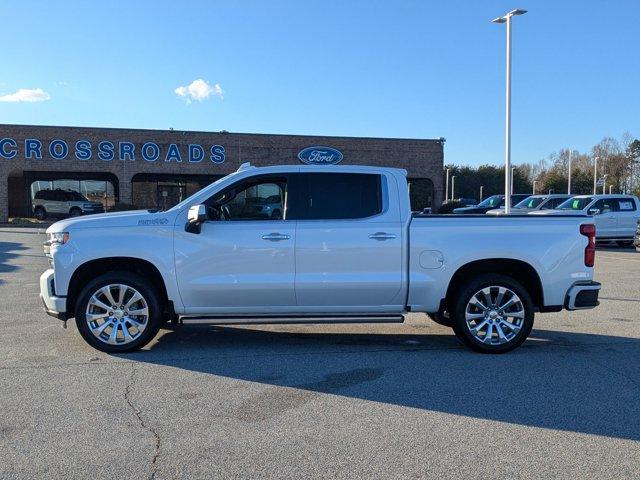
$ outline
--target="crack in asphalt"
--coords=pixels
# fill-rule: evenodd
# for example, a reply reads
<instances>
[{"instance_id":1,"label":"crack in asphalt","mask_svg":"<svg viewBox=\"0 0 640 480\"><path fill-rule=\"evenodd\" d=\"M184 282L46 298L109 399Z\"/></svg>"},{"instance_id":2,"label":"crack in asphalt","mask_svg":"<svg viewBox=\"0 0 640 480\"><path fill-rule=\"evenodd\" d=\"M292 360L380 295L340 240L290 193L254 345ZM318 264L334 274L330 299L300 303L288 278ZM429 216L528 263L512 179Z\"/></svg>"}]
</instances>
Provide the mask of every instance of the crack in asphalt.
<instances>
[{"instance_id":1,"label":"crack in asphalt","mask_svg":"<svg viewBox=\"0 0 640 480\"><path fill-rule=\"evenodd\" d=\"M155 450L150 464L151 474L148 479L152 480L155 478L158 470L157 460L159 455L161 440L158 432L143 419L141 410L135 406L131 399L131 388L135 385L136 365L135 363L131 363L131 367L132 365L130 380L125 389L124 398L136 417L141 427L149 432L153 435L155 442Z\"/></svg>"}]
</instances>

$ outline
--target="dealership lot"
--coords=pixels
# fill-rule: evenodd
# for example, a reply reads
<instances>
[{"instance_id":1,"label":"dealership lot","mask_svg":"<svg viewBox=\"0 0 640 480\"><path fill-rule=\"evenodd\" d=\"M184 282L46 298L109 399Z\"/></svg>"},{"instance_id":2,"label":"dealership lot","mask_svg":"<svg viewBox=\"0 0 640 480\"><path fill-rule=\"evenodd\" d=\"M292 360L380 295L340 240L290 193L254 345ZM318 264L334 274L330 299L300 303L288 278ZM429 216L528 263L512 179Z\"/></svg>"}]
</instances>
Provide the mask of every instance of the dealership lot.
<instances>
[{"instance_id":1,"label":"dealership lot","mask_svg":"<svg viewBox=\"0 0 640 480\"><path fill-rule=\"evenodd\" d=\"M113 356L94 351L81 340L71 320L67 330L42 312L38 297L38 277L46 267L40 229L0 229L0 478L67 477L117 478L308 477L486 477L637 478L640 472L640 254L631 249L600 248L596 258L596 279L604 284L599 309L539 315L530 340L517 350L504 356L478 355L460 346L448 329L428 321L425 315L410 315L403 325L224 327L189 325L163 332L142 353Z\"/></svg>"}]
</instances>

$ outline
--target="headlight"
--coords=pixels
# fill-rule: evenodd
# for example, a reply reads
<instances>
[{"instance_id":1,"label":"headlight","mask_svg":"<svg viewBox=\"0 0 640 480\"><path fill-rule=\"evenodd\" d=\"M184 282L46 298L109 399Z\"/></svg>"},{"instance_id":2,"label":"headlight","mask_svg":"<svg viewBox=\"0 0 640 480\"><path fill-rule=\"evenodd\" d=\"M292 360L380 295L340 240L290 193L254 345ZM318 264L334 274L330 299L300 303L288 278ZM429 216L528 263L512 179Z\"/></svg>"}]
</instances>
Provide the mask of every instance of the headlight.
<instances>
[{"instance_id":1,"label":"headlight","mask_svg":"<svg viewBox=\"0 0 640 480\"><path fill-rule=\"evenodd\" d=\"M45 247L49 247L55 245L61 245L67 243L69 240L69 232L57 232L55 233L47 233L47 239L45 242Z\"/></svg>"}]
</instances>

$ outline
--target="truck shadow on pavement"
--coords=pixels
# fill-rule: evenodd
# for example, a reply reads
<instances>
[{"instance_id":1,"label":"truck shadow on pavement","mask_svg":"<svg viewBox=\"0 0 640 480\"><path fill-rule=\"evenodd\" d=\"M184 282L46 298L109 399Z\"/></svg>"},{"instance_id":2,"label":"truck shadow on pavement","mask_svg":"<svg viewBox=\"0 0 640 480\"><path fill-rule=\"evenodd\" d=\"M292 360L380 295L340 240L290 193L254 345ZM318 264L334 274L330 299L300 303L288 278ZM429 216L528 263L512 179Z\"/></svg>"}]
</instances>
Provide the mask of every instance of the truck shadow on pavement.
<instances>
[{"instance_id":1,"label":"truck shadow on pavement","mask_svg":"<svg viewBox=\"0 0 640 480\"><path fill-rule=\"evenodd\" d=\"M529 340L517 350L505 355L481 355L461 347L453 335L435 333L426 326L407 334L322 333L296 330L295 326L285 332L220 326L185 325L160 337L150 350L122 356L126 359L209 374L201 380L214 383L219 376L277 387L288 387L314 393L310 402L321 393L507 423L635 440L640 439L640 339L543 330L534 330ZM263 420L300 405L300 397L285 391L279 395L248 397L244 405L251 405L253 421Z\"/></svg>"}]
</instances>

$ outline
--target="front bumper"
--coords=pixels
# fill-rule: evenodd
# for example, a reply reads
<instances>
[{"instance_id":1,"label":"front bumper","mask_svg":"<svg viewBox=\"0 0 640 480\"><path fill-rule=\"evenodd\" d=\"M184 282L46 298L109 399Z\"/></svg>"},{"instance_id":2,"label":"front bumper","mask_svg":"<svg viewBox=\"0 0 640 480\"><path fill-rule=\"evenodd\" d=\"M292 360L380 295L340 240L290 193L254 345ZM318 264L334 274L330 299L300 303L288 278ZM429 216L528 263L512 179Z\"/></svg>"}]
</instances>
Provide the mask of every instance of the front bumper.
<instances>
[{"instance_id":1,"label":"front bumper","mask_svg":"<svg viewBox=\"0 0 640 480\"><path fill-rule=\"evenodd\" d=\"M55 294L54 271L53 269L49 269L40 276L40 296L45 312L49 315L62 320L67 320L69 316L66 310L66 297L56 296Z\"/></svg>"},{"instance_id":2,"label":"front bumper","mask_svg":"<svg viewBox=\"0 0 640 480\"><path fill-rule=\"evenodd\" d=\"M598 297L601 287L601 283L592 281L590 282L574 284L567 292L564 305L567 310L577 310L594 308L599 305Z\"/></svg>"}]
</instances>

